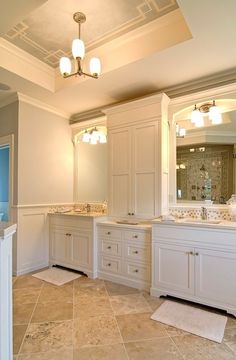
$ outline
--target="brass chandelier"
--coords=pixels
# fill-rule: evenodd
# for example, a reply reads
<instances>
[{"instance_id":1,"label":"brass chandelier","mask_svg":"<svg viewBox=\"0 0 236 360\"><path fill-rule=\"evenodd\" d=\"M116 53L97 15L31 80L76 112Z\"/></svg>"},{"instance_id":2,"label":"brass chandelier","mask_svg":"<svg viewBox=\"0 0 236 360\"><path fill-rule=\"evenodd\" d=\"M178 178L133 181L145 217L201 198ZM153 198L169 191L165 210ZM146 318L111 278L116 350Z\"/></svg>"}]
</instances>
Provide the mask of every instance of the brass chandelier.
<instances>
[{"instance_id":1,"label":"brass chandelier","mask_svg":"<svg viewBox=\"0 0 236 360\"><path fill-rule=\"evenodd\" d=\"M99 58L94 57L90 59L90 73L84 72L82 66L82 61L85 55L85 47L84 43L81 39L81 24L86 21L86 15L81 12L76 12L73 16L74 21L78 24L78 38L74 39L72 43L72 54L76 62L76 71L71 74L71 61L69 57L62 57L60 60L60 71L63 77L66 78L73 76L82 76L82 75L90 77L97 79L101 72L101 64Z\"/></svg>"}]
</instances>

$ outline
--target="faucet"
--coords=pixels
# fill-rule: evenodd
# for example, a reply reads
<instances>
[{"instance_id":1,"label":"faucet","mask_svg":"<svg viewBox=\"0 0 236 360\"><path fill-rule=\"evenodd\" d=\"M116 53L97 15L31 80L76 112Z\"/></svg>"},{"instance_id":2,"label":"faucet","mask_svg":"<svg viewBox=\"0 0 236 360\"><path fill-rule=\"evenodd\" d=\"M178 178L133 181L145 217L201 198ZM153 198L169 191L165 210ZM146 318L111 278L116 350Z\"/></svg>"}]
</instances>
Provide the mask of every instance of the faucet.
<instances>
[{"instance_id":1,"label":"faucet","mask_svg":"<svg viewBox=\"0 0 236 360\"><path fill-rule=\"evenodd\" d=\"M88 202L86 205L86 210L88 214L91 210L91 206Z\"/></svg>"},{"instance_id":2,"label":"faucet","mask_svg":"<svg viewBox=\"0 0 236 360\"><path fill-rule=\"evenodd\" d=\"M201 219L203 220L207 220L208 215L207 212L207 208L203 207L201 209Z\"/></svg>"}]
</instances>

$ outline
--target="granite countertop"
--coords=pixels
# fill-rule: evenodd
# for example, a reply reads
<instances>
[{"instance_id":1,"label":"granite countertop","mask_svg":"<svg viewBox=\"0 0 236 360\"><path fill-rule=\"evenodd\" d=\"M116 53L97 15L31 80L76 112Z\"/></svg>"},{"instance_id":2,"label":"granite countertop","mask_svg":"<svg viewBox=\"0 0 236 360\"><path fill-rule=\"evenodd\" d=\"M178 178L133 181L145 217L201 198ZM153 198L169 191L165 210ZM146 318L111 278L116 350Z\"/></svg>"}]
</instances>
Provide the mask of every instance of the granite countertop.
<instances>
[{"instance_id":1,"label":"granite countertop","mask_svg":"<svg viewBox=\"0 0 236 360\"><path fill-rule=\"evenodd\" d=\"M10 234L13 234L16 230L17 225L9 222L0 222L0 237L3 238L4 238Z\"/></svg>"},{"instance_id":2,"label":"granite countertop","mask_svg":"<svg viewBox=\"0 0 236 360\"><path fill-rule=\"evenodd\" d=\"M96 223L99 225L113 226L120 227L124 227L129 228L134 230L137 229L151 229L152 224L151 223L150 221L138 221L137 219L138 224L137 225L129 224L129 222L125 223L117 223L118 220L105 220L107 221L103 221Z\"/></svg>"},{"instance_id":3,"label":"granite countertop","mask_svg":"<svg viewBox=\"0 0 236 360\"><path fill-rule=\"evenodd\" d=\"M174 221L163 221L159 219L156 219L152 220L152 224L175 226L196 227L198 228L219 229L223 229L236 230L236 222L223 220L219 220L219 223L210 223L204 222L203 223L201 219L193 219L187 218L189 219L177 219ZM216 220L212 220L213 222ZM210 218L209 221L211 221ZM193 222L190 221L193 220ZM199 221L199 222L196 221L200 220Z\"/></svg>"},{"instance_id":4,"label":"granite countertop","mask_svg":"<svg viewBox=\"0 0 236 360\"><path fill-rule=\"evenodd\" d=\"M93 218L98 217L106 217L107 215L106 213L96 212L78 212L71 210L73 211L61 212L57 212L49 213L49 215L64 216L70 216L85 217L89 217Z\"/></svg>"}]
</instances>

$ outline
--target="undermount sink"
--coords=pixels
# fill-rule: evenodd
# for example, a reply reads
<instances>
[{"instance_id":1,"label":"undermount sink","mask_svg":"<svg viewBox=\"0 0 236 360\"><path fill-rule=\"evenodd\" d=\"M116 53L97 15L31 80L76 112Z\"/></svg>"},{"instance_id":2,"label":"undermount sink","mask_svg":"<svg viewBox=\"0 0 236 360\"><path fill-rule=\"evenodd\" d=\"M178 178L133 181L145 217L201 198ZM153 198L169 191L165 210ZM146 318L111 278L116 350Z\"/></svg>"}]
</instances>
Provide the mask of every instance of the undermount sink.
<instances>
[{"instance_id":1,"label":"undermount sink","mask_svg":"<svg viewBox=\"0 0 236 360\"><path fill-rule=\"evenodd\" d=\"M189 223L205 224L220 224L221 222L221 220L211 220L205 219L207 220L199 219L187 219L183 221Z\"/></svg>"}]
</instances>

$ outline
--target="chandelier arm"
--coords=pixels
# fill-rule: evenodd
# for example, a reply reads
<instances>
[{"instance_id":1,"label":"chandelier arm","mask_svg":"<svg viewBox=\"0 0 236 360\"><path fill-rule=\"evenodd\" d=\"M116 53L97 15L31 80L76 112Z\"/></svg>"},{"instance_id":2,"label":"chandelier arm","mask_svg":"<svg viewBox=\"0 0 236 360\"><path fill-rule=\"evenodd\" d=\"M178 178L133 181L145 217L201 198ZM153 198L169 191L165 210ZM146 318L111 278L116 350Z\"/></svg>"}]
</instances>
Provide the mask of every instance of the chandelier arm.
<instances>
[{"instance_id":1,"label":"chandelier arm","mask_svg":"<svg viewBox=\"0 0 236 360\"><path fill-rule=\"evenodd\" d=\"M98 79L98 75L94 75L87 73L86 73L82 71L81 74L82 75L83 75L93 78Z\"/></svg>"}]
</instances>

